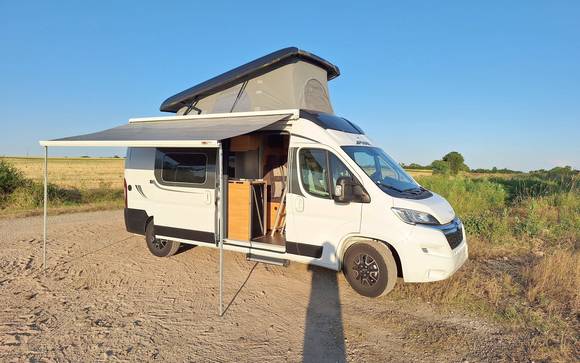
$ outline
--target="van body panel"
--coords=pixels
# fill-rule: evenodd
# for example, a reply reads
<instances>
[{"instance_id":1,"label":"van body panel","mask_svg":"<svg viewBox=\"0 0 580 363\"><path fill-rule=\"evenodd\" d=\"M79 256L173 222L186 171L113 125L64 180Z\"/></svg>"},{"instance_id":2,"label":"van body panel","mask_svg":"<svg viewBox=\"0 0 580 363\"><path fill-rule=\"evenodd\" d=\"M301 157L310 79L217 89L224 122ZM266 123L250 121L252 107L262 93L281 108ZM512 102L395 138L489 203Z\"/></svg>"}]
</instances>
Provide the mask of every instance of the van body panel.
<instances>
[{"instance_id":1,"label":"van body panel","mask_svg":"<svg viewBox=\"0 0 580 363\"><path fill-rule=\"evenodd\" d=\"M302 169L299 157L301 150L323 150L335 156L348 167L350 171L355 177L360 179L360 175L349 166L347 161L341 154L340 150L321 143L316 143L312 140L303 143L304 138L291 136L290 147L297 150L296 155L298 160L295 161L297 167L293 172L297 173L296 181L301 194L287 193L287 240L295 242L323 247L322 254L317 265L340 271L341 264L340 257L337 252L340 243L347 235L355 235L359 233L362 210L362 203L336 203L333 198L323 198L310 194L305 188L302 182ZM315 130L304 130L311 135L316 136ZM307 123L304 128L308 129ZM334 190L330 189L331 195Z\"/></svg>"},{"instance_id":2,"label":"van body panel","mask_svg":"<svg viewBox=\"0 0 580 363\"><path fill-rule=\"evenodd\" d=\"M394 198L394 207L416 210L428 213L435 217L441 224L446 224L450 222L455 218L455 214L450 204L438 194L432 192L432 196L428 198L419 200L410 199Z\"/></svg>"},{"instance_id":3,"label":"van body panel","mask_svg":"<svg viewBox=\"0 0 580 363\"><path fill-rule=\"evenodd\" d=\"M379 241L390 245L396 252L400 260L404 282L424 282L444 279L452 275L467 259L468 249L464 230L462 230L462 240L453 250L445 235L440 229L423 225L412 225L404 222L392 211L392 207L412 209L432 214L442 225L451 222L456 217L448 201L436 194L426 199L405 199L389 195L376 185L344 150L342 146L374 146L369 136L324 128L304 118L293 119L291 124L281 124L280 129L290 133L289 152L298 160L301 149L307 148L322 149L336 156L358 180L370 196L370 203L337 203L331 198L322 198L309 194L302 183L300 161L296 160L289 181L292 185L286 196L286 249L270 249L252 250L250 241L224 240L224 249L232 251L300 262L337 270L342 269L342 259L347 248L354 241L362 239ZM216 188L189 188L170 185L160 185L155 178L155 148L129 148L125 173L127 184L133 187L128 193L128 208L145 211L146 215L155 219L155 224L165 227L174 232L178 230L184 232L160 236L187 243L216 248L217 244L211 242L209 237L216 231ZM267 130L274 131L276 125L270 125ZM131 213L142 219L143 213Z\"/></svg>"},{"instance_id":4,"label":"van body panel","mask_svg":"<svg viewBox=\"0 0 580 363\"><path fill-rule=\"evenodd\" d=\"M215 188L194 188L183 185L163 185L155 174L156 148L130 148L126 163L125 178L128 185L132 187L127 194L128 208L146 211L147 215L154 218L155 225L160 227L158 233L160 237L172 238L201 235L207 240L208 233L215 234ZM193 152L206 152L208 149L184 149ZM207 173L212 173L215 181L215 167L207 169Z\"/></svg>"}]
</instances>

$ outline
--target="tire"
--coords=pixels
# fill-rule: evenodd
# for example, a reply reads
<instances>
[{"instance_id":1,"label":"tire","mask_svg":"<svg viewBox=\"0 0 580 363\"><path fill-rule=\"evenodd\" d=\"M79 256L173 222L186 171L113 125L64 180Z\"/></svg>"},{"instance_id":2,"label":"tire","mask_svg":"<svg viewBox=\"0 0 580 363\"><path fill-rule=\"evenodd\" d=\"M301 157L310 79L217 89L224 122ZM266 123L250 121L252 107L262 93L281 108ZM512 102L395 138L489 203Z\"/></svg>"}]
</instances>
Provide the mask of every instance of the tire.
<instances>
[{"instance_id":1,"label":"tire","mask_svg":"<svg viewBox=\"0 0 580 363\"><path fill-rule=\"evenodd\" d=\"M174 255L180 247L180 243L179 242L163 239L156 238L155 233L155 227L152 219L147 225L145 232L145 237L148 248L150 252L154 255L158 257L168 257Z\"/></svg>"},{"instance_id":2,"label":"tire","mask_svg":"<svg viewBox=\"0 0 580 363\"><path fill-rule=\"evenodd\" d=\"M395 260L391 252L387 246L380 242L359 242L350 246L344 254L342 269L346 279L355 291L364 296L373 298L386 295L394 288L397 278L397 268Z\"/></svg>"}]
</instances>

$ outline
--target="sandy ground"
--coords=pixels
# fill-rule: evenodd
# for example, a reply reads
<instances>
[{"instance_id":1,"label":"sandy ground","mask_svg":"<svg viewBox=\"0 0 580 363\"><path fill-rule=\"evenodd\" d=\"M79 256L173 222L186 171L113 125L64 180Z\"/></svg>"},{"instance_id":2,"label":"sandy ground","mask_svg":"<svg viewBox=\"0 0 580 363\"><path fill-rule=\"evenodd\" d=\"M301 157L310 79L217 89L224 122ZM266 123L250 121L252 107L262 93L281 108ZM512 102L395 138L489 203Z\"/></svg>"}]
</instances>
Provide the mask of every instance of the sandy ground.
<instances>
[{"instance_id":1,"label":"sandy ground","mask_svg":"<svg viewBox=\"0 0 580 363\"><path fill-rule=\"evenodd\" d=\"M218 250L198 247L186 249L171 258L155 258L148 251L143 238L125 232L121 210L55 216L50 218L48 249L48 271L41 273L42 253L41 217L0 220L0 361L138 361L148 360L175 361L330 361L400 362L419 361L487 361L510 360L510 341L499 328L488 322L456 313L442 313L426 304L390 300L388 296L377 299L364 298L353 292L340 273L293 263L287 268L248 262L242 254L225 253L225 302L228 307L224 317L217 316L218 290Z\"/></svg>"}]
</instances>

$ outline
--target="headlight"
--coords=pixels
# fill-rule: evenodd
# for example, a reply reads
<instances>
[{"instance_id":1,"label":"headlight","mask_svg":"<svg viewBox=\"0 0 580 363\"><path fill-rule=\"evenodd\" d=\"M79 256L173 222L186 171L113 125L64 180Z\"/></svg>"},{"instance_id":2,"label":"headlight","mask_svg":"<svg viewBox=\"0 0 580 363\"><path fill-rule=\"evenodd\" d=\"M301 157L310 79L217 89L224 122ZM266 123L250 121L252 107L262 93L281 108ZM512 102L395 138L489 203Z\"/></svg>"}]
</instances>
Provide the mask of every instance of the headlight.
<instances>
[{"instance_id":1,"label":"headlight","mask_svg":"<svg viewBox=\"0 0 580 363\"><path fill-rule=\"evenodd\" d=\"M404 222L410 224L419 224L440 225L439 221L431 215L427 213L413 210L401 208L395 208L391 208L396 215Z\"/></svg>"}]
</instances>

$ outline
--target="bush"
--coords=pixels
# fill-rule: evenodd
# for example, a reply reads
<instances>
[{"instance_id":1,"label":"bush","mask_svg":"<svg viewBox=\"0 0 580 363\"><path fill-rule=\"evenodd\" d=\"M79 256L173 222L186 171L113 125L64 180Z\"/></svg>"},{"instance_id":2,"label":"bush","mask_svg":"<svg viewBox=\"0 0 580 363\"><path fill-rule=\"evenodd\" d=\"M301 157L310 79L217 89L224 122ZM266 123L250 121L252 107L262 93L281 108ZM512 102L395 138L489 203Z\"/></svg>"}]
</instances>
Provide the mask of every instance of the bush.
<instances>
[{"instance_id":1,"label":"bush","mask_svg":"<svg viewBox=\"0 0 580 363\"><path fill-rule=\"evenodd\" d=\"M464 217L470 215L480 214L485 210L495 211L500 210L505 207L506 192L502 186L484 179L471 179L463 177L431 176L417 177L418 182L426 188L437 193L446 198L460 217Z\"/></svg>"},{"instance_id":2,"label":"bush","mask_svg":"<svg viewBox=\"0 0 580 363\"><path fill-rule=\"evenodd\" d=\"M440 160L436 160L432 162L431 167L433 171L434 174L448 174L450 169L449 170L449 165L447 162Z\"/></svg>"},{"instance_id":3,"label":"bush","mask_svg":"<svg viewBox=\"0 0 580 363\"><path fill-rule=\"evenodd\" d=\"M0 160L0 197L5 196L13 192L17 188L25 184L27 180L23 176L22 172L17 169L9 163L3 160Z\"/></svg>"}]
</instances>

